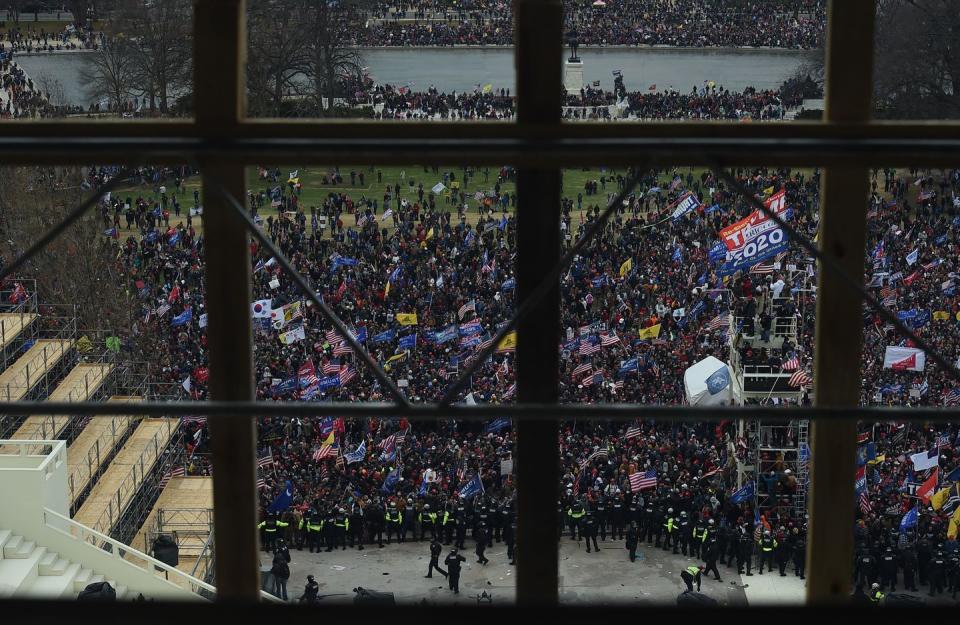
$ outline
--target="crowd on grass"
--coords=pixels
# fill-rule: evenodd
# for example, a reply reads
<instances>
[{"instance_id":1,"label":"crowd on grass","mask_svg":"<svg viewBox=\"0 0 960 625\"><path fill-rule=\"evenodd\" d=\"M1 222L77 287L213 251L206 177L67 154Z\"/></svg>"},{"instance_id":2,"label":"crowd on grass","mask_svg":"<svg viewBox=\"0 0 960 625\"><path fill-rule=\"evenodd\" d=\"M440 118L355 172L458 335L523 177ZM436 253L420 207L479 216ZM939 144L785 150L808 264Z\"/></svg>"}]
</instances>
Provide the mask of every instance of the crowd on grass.
<instances>
[{"instance_id":1,"label":"crowd on grass","mask_svg":"<svg viewBox=\"0 0 960 625\"><path fill-rule=\"evenodd\" d=\"M723 254L715 254L721 231L754 211L741 195L707 171L679 169L638 173L637 187L625 190L631 171L599 170L578 189L565 182L560 235L565 248L578 240L619 192L625 195L611 218L562 275L560 400L565 403L683 404L685 370L710 355L729 363L732 347L749 340L760 353L747 355L785 373L812 372L816 279L814 262L799 246L729 275ZM382 193L370 198L344 184L316 206L302 203L300 173L261 168L262 189L252 189L247 202L264 231L412 402L436 401L516 310L514 196L506 191L514 170L430 169L405 171L406 193L371 169L363 173ZM806 516L794 504L802 479L795 455L767 454L753 482L763 508L738 483L737 462L753 451L731 422L689 425L640 421L632 423L564 423L559 442L562 481L558 486L558 512L570 537L647 538L689 555L736 562L742 545L767 565L793 562L806 533ZM492 543L513 520L512 426L505 418L478 425L458 422L413 425L385 415L377 420L258 418L262 513L279 512L294 543L300 519L351 520L356 538L378 543L385 529L423 536L452 523ZM957 425L861 424L862 496L857 511L857 582L870 584L889 568L889 546L906 587L914 573L929 592L957 586ZM141 342L163 381L197 399L207 398L208 369L204 307L203 239L186 207L200 204L182 189L190 170L144 170L137 193L115 194L101 207L107 237L116 237L120 261L142 303ZM871 292L905 320L951 362L958 359L960 304L955 287L960 241L960 171L873 171L864 275ZM257 396L259 400L380 401L391 397L352 352L351 348L259 245L251 243ZM886 348L912 346L867 307L864 311L863 404L939 406L960 402L960 385L928 357L925 367L882 368ZM771 198L782 191L790 226L811 239L818 232L820 173L815 170L740 169L733 173L749 193ZM515 344L509 336L474 373L457 402L493 404L515 401ZM204 421L186 423L188 473L210 472L204 460L210 442ZM773 341L770 322L779 315L795 319L796 337L785 343ZM777 402L806 404L813 389L808 378ZM929 450L935 465L921 470L912 456ZM92 168L88 185L102 184L113 172ZM114 230L131 205L133 233ZM323 539L346 548L346 537L331 528ZM800 424L792 423L780 437L795 444ZM401 512L400 528L380 522L395 510ZM690 210L673 218L682 198L694 197ZM328 182L345 181L347 171L328 171ZM933 486L921 500L918 489Z\"/></svg>"}]
</instances>

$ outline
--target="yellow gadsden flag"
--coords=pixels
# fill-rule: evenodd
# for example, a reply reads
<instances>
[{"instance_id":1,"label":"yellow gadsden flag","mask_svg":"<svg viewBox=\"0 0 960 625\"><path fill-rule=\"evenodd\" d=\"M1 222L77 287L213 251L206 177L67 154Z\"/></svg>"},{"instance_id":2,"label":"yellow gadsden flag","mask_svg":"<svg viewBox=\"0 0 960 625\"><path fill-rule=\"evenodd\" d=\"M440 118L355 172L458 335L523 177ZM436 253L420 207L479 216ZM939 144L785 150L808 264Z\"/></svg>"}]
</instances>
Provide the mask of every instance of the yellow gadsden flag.
<instances>
[{"instance_id":1,"label":"yellow gadsden flag","mask_svg":"<svg viewBox=\"0 0 960 625\"><path fill-rule=\"evenodd\" d=\"M950 314L946 311L942 310L933 312L933 320L950 320Z\"/></svg>"},{"instance_id":2,"label":"yellow gadsden flag","mask_svg":"<svg viewBox=\"0 0 960 625\"><path fill-rule=\"evenodd\" d=\"M414 325L418 324L417 313L399 313L396 315L396 319L399 324L405 326Z\"/></svg>"},{"instance_id":3,"label":"yellow gadsden flag","mask_svg":"<svg viewBox=\"0 0 960 625\"><path fill-rule=\"evenodd\" d=\"M658 338L661 330L661 324L657 324L650 327L640 329L638 333L638 338L642 340Z\"/></svg>"},{"instance_id":4,"label":"yellow gadsden flag","mask_svg":"<svg viewBox=\"0 0 960 625\"><path fill-rule=\"evenodd\" d=\"M497 347L497 352L515 351L517 342L517 331L511 331L510 333L506 334Z\"/></svg>"},{"instance_id":5,"label":"yellow gadsden flag","mask_svg":"<svg viewBox=\"0 0 960 625\"><path fill-rule=\"evenodd\" d=\"M621 278L625 277L627 273L629 273L632 269L632 259L628 258L619 268L619 275Z\"/></svg>"},{"instance_id":6,"label":"yellow gadsden flag","mask_svg":"<svg viewBox=\"0 0 960 625\"><path fill-rule=\"evenodd\" d=\"M958 530L960 530L960 508L959 506L952 516L949 522L947 534L948 538L952 539L956 539L958 534Z\"/></svg>"},{"instance_id":7,"label":"yellow gadsden flag","mask_svg":"<svg viewBox=\"0 0 960 625\"><path fill-rule=\"evenodd\" d=\"M85 335L77 341L76 345L76 349L82 353L90 352L93 348L93 345L90 339Z\"/></svg>"}]
</instances>

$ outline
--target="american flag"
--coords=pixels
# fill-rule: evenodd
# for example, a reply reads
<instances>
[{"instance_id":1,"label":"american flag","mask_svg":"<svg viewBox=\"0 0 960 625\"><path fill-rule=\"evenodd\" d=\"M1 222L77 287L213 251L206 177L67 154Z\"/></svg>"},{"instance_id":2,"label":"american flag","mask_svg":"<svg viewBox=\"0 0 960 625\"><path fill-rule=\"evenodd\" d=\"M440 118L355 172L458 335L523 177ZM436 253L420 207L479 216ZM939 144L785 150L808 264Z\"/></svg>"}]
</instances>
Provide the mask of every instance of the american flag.
<instances>
[{"instance_id":1,"label":"american flag","mask_svg":"<svg viewBox=\"0 0 960 625\"><path fill-rule=\"evenodd\" d=\"M475 312L475 308L476 304L474 299L462 305L458 310L458 318L462 320L465 315L469 312Z\"/></svg>"},{"instance_id":2,"label":"american flag","mask_svg":"<svg viewBox=\"0 0 960 625\"><path fill-rule=\"evenodd\" d=\"M710 321L706 327L707 331L712 331L724 328L729 326L730 316L728 312L718 315Z\"/></svg>"},{"instance_id":3,"label":"american flag","mask_svg":"<svg viewBox=\"0 0 960 625\"><path fill-rule=\"evenodd\" d=\"M617 391L622 390L624 386L624 381L622 380L616 380L612 385L612 390Z\"/></svg>"},{"instance_id":4,"label":"american flag","mask_svg":"<svg viewBox=\"0 0 960 625\"><path fill-rule=\"evenodd\" d=\"M791 377L788 383L791 387L797 388L810 385L814 379L806 372L798 369Z\"/></svg>"},{"instance_id":5,"label":"american flag","mask_svg":"<svg viewBox=\"0 0 960 625\"><path fill-rule=\"evenodd\" d=\"M312 360L308 359L301 366L298 371L298 376L302 385L310 385L317 382L318 380L316 373L315 367Z\"/></svg>"},{"instance_id":6,"label":"american flag","mask_svg":"<svg viewBox=\"0 0 960 625\"><path fill-rule=\"evenodd\" d=\"M475 354L483 351L493 343L493 339L491 338L478 344L476 348Z\"/></svg>"},{"instance_id":7,"label":"american flag","mask_svg":"<svg viewBox=\"0 0 960 625\"><path fill-rule=\"evenodd\" d=\"M326 464L322 464L320 470L320 477L322 481L326 481L328 478L329 474L329 470Z\"/></svg>"},{"instance_id":8,"label":"american flag","mask_svg":"<svg viewBox=\"0 0 960 625\"><path fill-rule=\"evenodd\" d=\"M356 224L358 227L362 227L367 223L368 219L367 215L365 214L358 218Z\"/></svg>"},{"instance_id":9,"label":"american flag","mask_svg":"<svg viewBox=\"0 0 960 625\"><path fill-rule=\"evenodd\" d=\"M397 432L395 436L396 436L395 440L396 444L402 444L405 442L405 438L409 429L408 427L408 430Z\"/></svg>"},{"instance_id":10,"label":"american flag","mask_svg":"<svg viewBox=\"0 0 960 625\"><path fill-rule=\"evenodd\" d=\"M182 422L185 425L192 423L206 424L207 418L205 417L183 417Z\"/></svg>"},{"instance_id":11,"label":"american flag","mask_svg":"<svg viewBox=\"0 0 960 625\"><path fill-rule=\"evenodd\" d=\"M579 350L579 354L582 356L592 355L597 353L601 350L601 346L598 344L592 344L585 340L580 346Z\"/></svg>"},{"instance_id":12,"label":"american flag","mask_svg":"<svg viewBox=\"0 0 960 625\"><path fill-rule=\"evenodd\" d=\"M336 374L340 371L341 367L339 359L331 359L323 364L322 368L325 375L331 375Z\"/></svg>"},{"instance_id":13,"label":"american flag","mask_svg":"<svg viewBox=\"0 0 960 625\"><path fill-rule=\"evenodd\" d=\"M897 301L896 294L896 290L888 286L881 288L880 294L882 300L881 302L883 306L888 307L892 307L896 306Z\"/></svg>"},{"instance_id":14,"label":"american flag","mask_svg":"<svg viewBox=\"0 0 960 625\"><path fill-rule=\"evenodd\" d=\"M155 313L157 317L163 317L171 308L170 304L164 303L156 309Z\"/></svg>"},{"instance_id":15,"label":"american flag","mask_svg":"<svg viewBox=\"0 0 960 625\"><path fill-rule=\"evenodd\" d=\"M352 348L344 342L338 344L334 347L333 354L336 356L352 354L353 352Z\"/></svg>"},{"instance_id":16,"label":"american flag","mask_svg":"<svg viewBox=\"0 0 960 625\"><path fill-rule=\"evenodd\" d=\"M177 467L163 475L160 481L159 486L161 490L165 488L169 481L173 477L182 477L186 474L183 467Z\"/></svg>"},{"instance_id":17,"label":"american flag","mask_svg":"<svg viewBox=\"0 0 960 625\"><path fill-rule=\"evenodd\" d=\"M608 451L605 449L599 449L594 452L586 459L581 463L581 470L588 466L595 460L601 458L608 458Z\"/></svg>"},{"instance_id":18,"label":"american flag","mask_svg":"<svg viewBox=\"0 0 960 625\"><path fill-rule=\"evenodd\" d=\"M792 352L787 360L783 364L783 371L793 371L798 370L800 366L799 359L796 353Z\"/></svg>"},{"instance_id":19,"label":"american flag","mask_svg":"<svg viewBox=\"0 0 960 625\"><path fill-rule=\"evenodd\" d=\"M356 370L348 367L343 367L339 373L339 377L340 385L344 386L354 379L356 376Z\"/></svg>"},{"instance_id":20,"label":"american flag","mask_svg":"<svg viewBox=\"0 0 960 625\"><path fill-rule=\"evenodd\" d=\"M270 466L274 464L274 460L272 454L272 450L268 449L264 454L259 457L257 463L259 468L264 468Z\"/></svg>"},{"instance_id":21,"label":"american flag","mask_svg":"<svg viewBox=\"0 0 960 625\"><path fill-rule=\"evenodd\" d=\"M628 440L642 436L642 431L640 427L634 426L628 428L625 435L625 439Z\"/></svg>"},{"instance_id":22,"label":"american flag","mask_svg":"<svg viewBox=\"0 0 960 625\"><path fill-rule=\"evenodd\" d=\"M870 503L869 496L865 490L860 493L859 502L861 512L865 515L872 511L872 507Z\"/></svg>"},{"instance_id":23,"label":"american flag","mask_svg":"<svg viewBox=\"0 0 960 625\"><path fill-rule=\"evenodd\" d=\"M575 368L570 375L574 378L577 378L588 373L592 370L592 365L588 363L583 363Z\"/></svg>"},{"instance_id":24,"label":"american flag","mask_svg":"<svg viewBox=\"0 0 960 625\"><path fill-rule=\"evenodd\" d=\"M332 345L337 345L343 342L342 337L334 330L329 330L325 333L326 341Z\"/></svg>"},{"instance_id":25,"label":"american flag","mask_svg":"<svg viewBox=\"0 0 960 625\"><path fill-rule=\"evenodd\" d=\"M629 480L632 492L638 492L645 489L651 488L655 488L657 484L657 474L656 470L649 470L648 472L642 473L638 471L629 476Z\"/></svg>"},{"instance_id":26,"label":"american flag","mask_svg":"<svg viewBox=\"0 0 960 625\"><path fill-rule=\"evenodd\" d=\"M267 485L265 479L261 477L257 479L256 485L258 489L263 489L267 487Z\"/></svg>"},{"instance_id":27,"label":"american flag","mask_svg":"<svg viewBox=\"0 0 960 625\"><path fill-rule=\"evenodd\" d=\"M339 450L335 464L339 469L343 470L345 466L345 461L344 456L341 449Z\"/></svg>"},{"instance_id":28,"label":"american flag","mask_svg":"<svg viewBox=\"0 0 960 625\"><path fill-rule=\"evenodd\" d=\"M512 397L516 394L516 383L514 383L509 387L507 388L503 395L502 399L508 399Z\"/></svg>"},{"instance_id":29,"label":"american flag","mask_svg":"<svg viewBox=\"0 0 960 625\"><path fill-rule=\"evenodd\" d=\"M613 345L620 343L620 338L615 334L600 334L601 347L605 347Z\"/></svg>"},{"instance_id":30,"label":"american flag","mask_svg":"<svg viewBox=\"0 0 960 625\"><path fill-rule=\"evenodd\" d=\"M329 445L323 445L313 453L312 457L314 461L319 461L333 456L340 451L336 443Z\"/></svg>"},{"instance_id":31,"label":"american flag","mask_svg":"<svg viewBox=\"0 0 960 625\"><path fill-rule=\"evenodd\" d=\"M456 478L458 483L463 481L465 478L467 469L465 460L459 466L456 471Z\"/></svg>"},{"instance_id":32,"label":"american flag","mask_svg":"<svg viewBox=\"0 0 960 625\"><path fill-rule=\"evenodd\" d=\"M960 386L944 394L943 398L944 406L949 406L960 405Z\"/></svg>"},{"instance_id":33,"label":"american flag","mask_svg":"<svg viewBox=\"0 0 960 625\"><path fill-rule=\"evenodd\" d=\"M773 261L762 262L757 264L750 268L750 274L760 275L771 274L774 272Z\"/></svg>"},{"instance_id":34,"label":"american flag","mask_svg":"<svg viewBox=\"0 0 960 625\"><path fill-rule=\"evenodd\" d=\"M396 434L392 434L381 441L377 446L380 449L389 452L394 448L396 440Z\"/></svg>"}]
</instances>

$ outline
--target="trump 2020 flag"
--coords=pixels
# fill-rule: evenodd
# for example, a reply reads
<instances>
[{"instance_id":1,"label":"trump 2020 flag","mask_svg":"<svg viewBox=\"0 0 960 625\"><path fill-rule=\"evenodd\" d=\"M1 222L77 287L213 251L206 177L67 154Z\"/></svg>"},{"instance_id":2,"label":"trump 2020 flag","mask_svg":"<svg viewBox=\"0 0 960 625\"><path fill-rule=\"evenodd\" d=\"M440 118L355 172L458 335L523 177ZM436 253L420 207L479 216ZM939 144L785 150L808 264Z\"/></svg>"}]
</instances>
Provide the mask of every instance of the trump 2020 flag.
<instances>
[{"instance_id":1,"label":"trump 2020 flag","mask_svg":"<svg viewBox=\"0 0 960 625\"><path fill-rule=\"evenodd\" d=\"M171 326L176 327L188 324L192 319L192 309L188 308L179 315L175 316L171 321Z\"/></svg>"},{"instance_id":2,"label":"trump 2020 flag","mask_svg":"<svg viewBox=\"0 0 960 625\"><path fill-rule=\"evenodd\" d=\"M285 488L283 492L279 494L269 507L268 512L274 513L284 511L291 506L293 498L293 490L291 482L288 479L285 484Z\"/></svg>"},{"instance_id":3,"label":"trump 2020 flag","mask_svg":"<svg viewBox=\"0 0 960 625\"><path fill-rule=\"evenodd\" d=\"M479 476L479 474L477 474L469 481L461 487L459 497L465 499L470 498L485 492L482 481Z\"/></svg>"},{"instance_id":4,"label":"trump 2020 flag","mask_svg":"<svg viewBox=\"0 0 960 625\"><path fill-rule=\"evenodd\" d=\"M735 504L741 503L753 497L754 495L754 482L750 481L730 496L730 501Z\"/></svg>"}]
</instances>

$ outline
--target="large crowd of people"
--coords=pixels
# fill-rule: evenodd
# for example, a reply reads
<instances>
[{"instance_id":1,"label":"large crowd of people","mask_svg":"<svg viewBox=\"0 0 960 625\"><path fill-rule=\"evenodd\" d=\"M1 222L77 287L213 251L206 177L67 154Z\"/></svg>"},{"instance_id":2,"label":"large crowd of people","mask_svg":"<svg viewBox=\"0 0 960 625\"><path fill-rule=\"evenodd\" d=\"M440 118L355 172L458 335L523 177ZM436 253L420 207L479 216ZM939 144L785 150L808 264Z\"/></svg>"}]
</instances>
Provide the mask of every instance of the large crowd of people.
<instances>
[{"instance_id":1,"label":"large crowd of people","mask_svg":"<svg viewBox=\"0 0 960 625\"><path fill-rule=\"evenodd\" d=\"M582 45L623 46L656 45L687 47L765 47L807 49L819 47L823 43L826 3L819 0L736 1L704 0L612 0L606 3L583 0L565 0L564 5L564 29ZM357 18L365 18L366 28L358 30L358 44L375 46L513 45L513 18L510 1L502 0L470 0L454 3L443 1L420 3L406 3L388 0L378 4L367 15L357 14Z\"/></svg>"},{"instance_id":2,"label":"large crowd of people","mask_svg":"<svg viewBox=\"0 0 960 625\"><path fill-rule=\"evenodd\" d=\"M784 97L779 90L760 90L749 88L741 92L733 92L716 85L704 85L683 93L671 89L658 91L654 87L644 91L624 91L621 95L592 86L583 87L578 93L570 92L563 94L563 117L569 121L602 119L645 120L717 119L722 120L782 120L788 110L801 105L802 97ZM371 113L375 119L416 120L513 119L516 112L516 103L509 90L478 87L472 91L445 93L432 87L423 93L391 85L378 85L369 91L357 92L355 103L372 102Z\"/></svg>"},{"instance_id":3,"label":"large crowd of people","mask_svg":"<svg viewBox=\"0 0 960 625\"><path fill-rule=\"evenodd\" d=\"M752 212L742 197L708 172L682 169L646 173L595 241L582 250L562 278L560 401L567 403L683 404L683 371L708 355L728 362L735 344L744 363L810 372L812 361L816 281L812 261L799 246L749 269L723 277L715 251L720 231ZM376 169L326 172L326 184L344 184L315 207L300 202L298 173L260 168L261 190L251 190L247 204L271 238L413 402L437 401L460 370L515 311L515 196L504 189L515 173L508 169L414 170L391 186ZM264 541L281 532L294 544L345 548L440 532L440 540L462 544L461 534L485 541L513 540L512 429L509 422L413 424L386 416L380 419L258 419ZM740 494L736 466L752 451L731 422L679 426L661 422L565 424L558 442L563 479L558 485L558 512L570 536L652 541L723 562L791 564L800 576L807 518L793 503L799 486L794 457L766 456L755 486L768 506ZM206 398L203 238L194 228L200 200L181 191L189 169L141 171L142 197L115 195L101 209L109 237L129 227L136 232L117 241L122 261L143 304L142 339L164 382L197 398ZM960 301L955 294L960 210L954 200L960 172L886 171L873 172L874 195L865 210L869 233L865 275L870 288L892 311L927 310L926 314L902 316L951 361L958 359ZM940 573L956 587L960 582L952 512L960 500L934 508L917 498L916 488L934 473L911 465L911 455L934 448L943 489L957 476L957 424L922 428L893 424L862 425L862 440L868 449L857 528L858 562L866 555L876 564L891 547L905 579L910 570L935 593ZM257 399L363 401L390 399L333 328L253 242ZM887 346L910 346L867 309L864 319L863 404L934 406L960 402L960 386L930 360L922 371L882 367ZM765 197L782 190L790 224L802 235L815 238L819 221L819 171L756 169L735 172L748 191ZM601 170L580 189L567 189L561 211L564 246L572 245L626 182L628 171ZM514 347L508 340L476 372L459 401L496 404L515 400ZM188 473L205 473L209 438L203 421L190 421L187 434ZM778 316L794 319L797 335L775 349L741 347L748 334L769 341L772 319ZM780 402L807 404L810 390L807 381ZM690 192L696 207L673 220L677 201ZM881 567L858 566L858 581L872 584ZM442 179L451 196L435 195L422 181ZM366 182L384 192L374 198L348 190ZM113 172L91 168L89 185L101 184ZM916 523L898 533L903 518L916 507ZM400 196L401 183L416 193L416 202ZM779 436L795 442L798 423Z\"/></svg>"}]
</instances>

